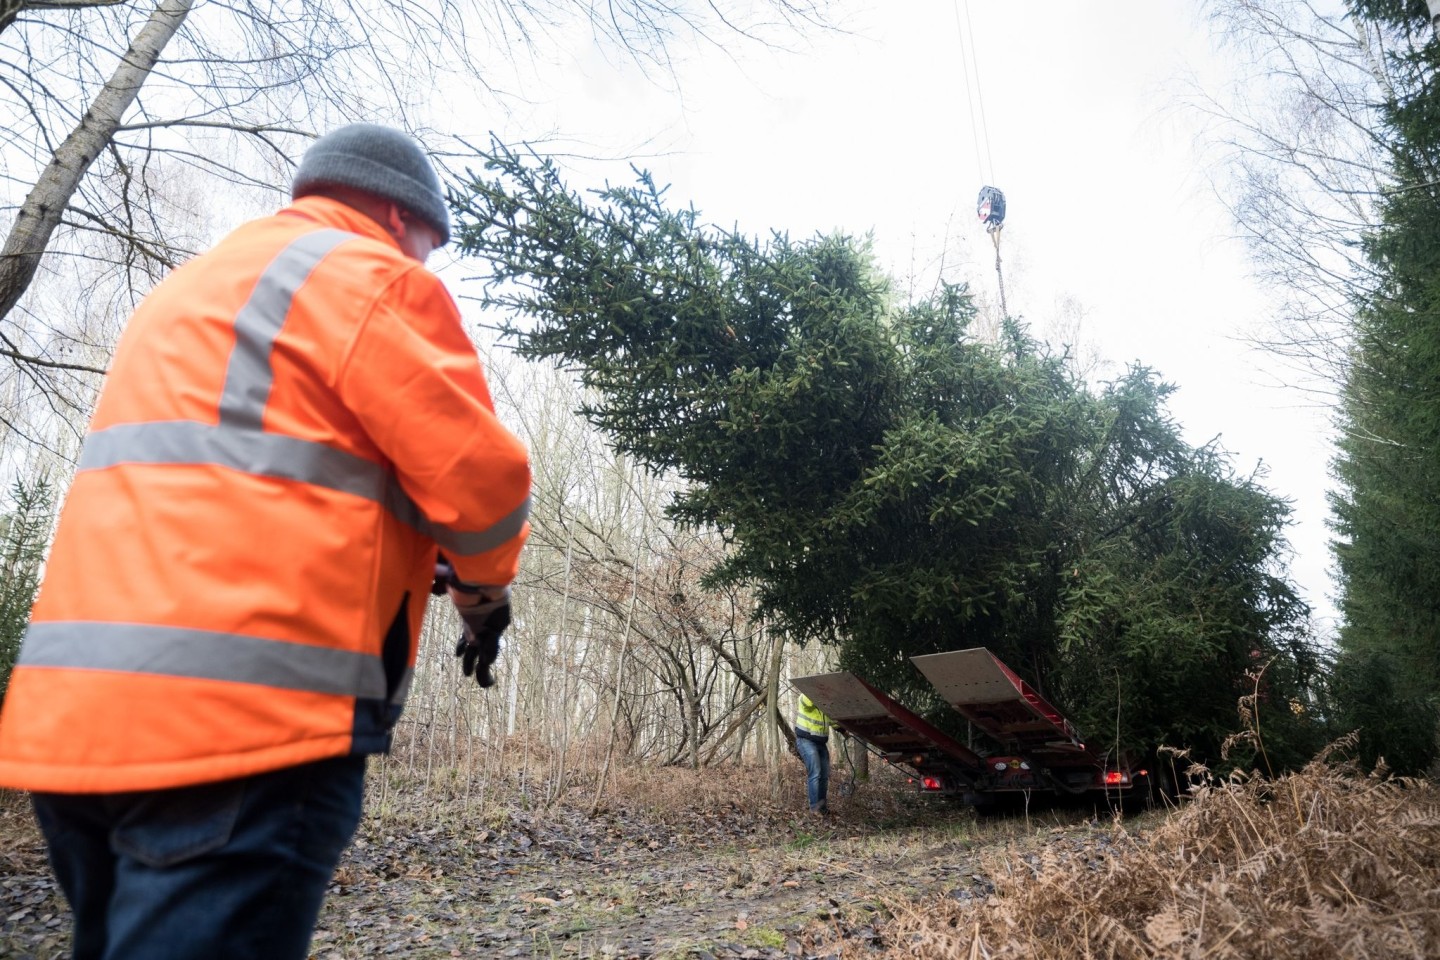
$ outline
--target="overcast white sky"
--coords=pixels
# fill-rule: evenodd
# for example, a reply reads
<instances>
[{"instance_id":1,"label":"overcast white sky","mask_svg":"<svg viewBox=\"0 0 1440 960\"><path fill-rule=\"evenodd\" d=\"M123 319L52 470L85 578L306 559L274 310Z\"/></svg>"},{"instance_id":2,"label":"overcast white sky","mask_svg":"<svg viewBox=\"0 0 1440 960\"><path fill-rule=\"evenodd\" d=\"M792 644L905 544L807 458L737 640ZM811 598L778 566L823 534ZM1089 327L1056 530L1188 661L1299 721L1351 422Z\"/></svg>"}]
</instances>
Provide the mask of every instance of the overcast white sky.
<instances>
[{"instance_id":1,"label":"overcast white sky","mask_svg":"<svg viewBox=\"0 0 1440 960\"><path fill-rule=\"evenodd\" d=\"M1266 323L1266 299L1252 278L1229 214L1210 185L1214 157L1203 148L1199 116L1182 105L1186 77L1219 94L1233 77L1225 55L1192 4L1146 0L1029 4L1005 0L847 1L847 32L810 37L787 52L730 44L730 51L700 50L678 68L674 86L645 79L638 70L581 42L554 63L521 72L530 108L476 118L507 140L542 139L593 158L633 157L671 187L675 204L693 204L712 222L760 234L776 228L799 238L821 231L873 232L880 259L900 278L917 271L930 277L943 253L950 279L969 278L978 294L995 297L994 251L974 215L976 193L985 181L1004 189L1009 209L1002 243L1008 307L1046 336L1069 300L1084 313L1077 340L1117 371L1126 363L1147 364L1179 388L1170 406L1192 444L1218 437L1242 473L1265 463L1268 489L1295 502L1292 576L1328 631L1333 616L1324 494L1328 481L1328 415L1300 394L1271 387L1277 363L1239 341ZM630 179L623 159L576 162L570 184L579 187Z\"/></svg>"}]
</instances>

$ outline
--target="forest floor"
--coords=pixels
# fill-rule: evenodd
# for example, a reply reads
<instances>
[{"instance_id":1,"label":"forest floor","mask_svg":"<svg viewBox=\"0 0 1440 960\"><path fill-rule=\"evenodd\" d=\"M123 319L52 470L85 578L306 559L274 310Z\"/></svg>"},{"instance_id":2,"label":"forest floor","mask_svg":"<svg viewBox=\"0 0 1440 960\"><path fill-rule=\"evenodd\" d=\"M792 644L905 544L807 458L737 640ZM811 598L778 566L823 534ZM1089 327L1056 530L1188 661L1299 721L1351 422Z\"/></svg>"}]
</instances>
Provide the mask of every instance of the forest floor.
<instances>
[{"instance_id":1,"label":"forest floor","mask_svg":"<svg viewBox=\"0 0 1440 960\"><path fill-rule=\"evenodd\" d=\"M385 957L646 958L901 960L1121 960L1204 956L1216 960L1440 958L1440 788L1434 781L1397 779L1323 756L1302 769L1274 778L1240 774L1198 780L1179 807L1120 818L1101 808L1028 808L980 820L967 808L918 793L890 766L851 793L843 775L832 794L833 817L804 814L802 771L791 757L776 772L756 767L618 768L607 775L506 762L478 775L436 765L392 760L373 764L365 819L334 877L311 947L315 960ZM68 953L68 919L25 797L0 792L0 956L54 960Z\"/></svg>"},{"instance_id":2,"label":"forest floor","mask_svg":"<svg viewBox=\"0 0 1440 960\"><path fill-rule=\"evenodd\" d=\"M1106 844L1109 827L1093 808L1022 812L978 822L970 809L933 797L920 797L889 769L848 797L834 795L829 818L805 814L799 763L776 792L760 769L663 770L630 776L614 800L593 813L579 788L555 803L527 806L518 795L467 816L445 816L459 802L400 778L378 802L373 789L367 817L335 875L311 949L315 958L430 957L782 958L827 956L881 946L880 926L890 902L939 896L963 902L990 896L997 853L1033 860L1046 845ZM27 805L12 795L0 804L0 957L54 958L68 955L68 918Z\"/></svg>"}]
</instances>

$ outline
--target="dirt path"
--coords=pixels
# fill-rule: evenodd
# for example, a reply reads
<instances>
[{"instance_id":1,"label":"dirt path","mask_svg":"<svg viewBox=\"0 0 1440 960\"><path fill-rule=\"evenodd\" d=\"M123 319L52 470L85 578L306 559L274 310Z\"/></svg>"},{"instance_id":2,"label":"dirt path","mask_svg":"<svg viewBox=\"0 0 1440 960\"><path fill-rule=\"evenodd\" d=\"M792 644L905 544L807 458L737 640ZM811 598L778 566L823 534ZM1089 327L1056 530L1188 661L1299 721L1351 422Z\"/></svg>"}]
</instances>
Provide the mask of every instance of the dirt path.
<instances>
[{"instance_id":1,"label":"dirt path","mask_svg":"<svg viewBox=\"0 0 1440 960\"><path fill-rule=\"evenodd\" d=\"M832 949L817 944L842 938L859 945L873 940L884 897L939 893L962 899L987 895L991 887L982 867L982 854L1023 834L1072 834L1090 829L1080 814L1042 821L1006 821L980 826L966 810L918 803L838 804L839 814L825 821L736 804L706 811L685 811L662 818L613 811L591 818L561 804L541 813L509 812L472 826L441 819L417 799L407 820L369 817L338 869L311 950L317 959L458 957L773 958L824 956ZM69 937L66 910L45 864L42 846L23 806L11 803L0 814L0 957L65 957Z\"/></svg>"},{"instance_id":2,"label":"dirt path","mask_svg":"<svg viewBox=\"0 0 1440 960\"><path fill-rule=\"evenodd\" d=\"M699 833L625 821L615 817L592 822L563 811L538 823L518 815L508 827L467 837L441 830L427 836L366 835L360 838L340 872L314 944L319 957L361 957L383 952L406 956L596 957L709 956L781 957L801 954L801 935L811 921L842 917L848 927L877 908L883 895L944 890L965 897L988 888L975 863L975 842L963 838L969 822L879 833L841 822L801 821L758 837L720 829Z\"/></svg>"}]
</instances>

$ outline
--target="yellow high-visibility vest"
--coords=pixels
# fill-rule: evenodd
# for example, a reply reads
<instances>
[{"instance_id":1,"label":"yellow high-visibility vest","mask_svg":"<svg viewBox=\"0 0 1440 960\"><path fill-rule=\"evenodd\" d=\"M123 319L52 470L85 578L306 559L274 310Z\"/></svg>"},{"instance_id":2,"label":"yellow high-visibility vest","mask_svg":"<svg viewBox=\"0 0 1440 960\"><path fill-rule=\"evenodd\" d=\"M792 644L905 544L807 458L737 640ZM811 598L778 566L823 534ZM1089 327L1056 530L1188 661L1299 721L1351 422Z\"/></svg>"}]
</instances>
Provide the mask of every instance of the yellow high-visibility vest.
<instances>
[{"instance_id":1,"label":"yellow high-visibility vest","mask_svg":"<svg viewBox=\"0 0 1440 960\"><path fill-rule=\"evenodd\" d=\"M819 739L827 739L832 722L806 695L801 694L795 721L797 732L802 732Z\"/></svg>"}]
</instances>

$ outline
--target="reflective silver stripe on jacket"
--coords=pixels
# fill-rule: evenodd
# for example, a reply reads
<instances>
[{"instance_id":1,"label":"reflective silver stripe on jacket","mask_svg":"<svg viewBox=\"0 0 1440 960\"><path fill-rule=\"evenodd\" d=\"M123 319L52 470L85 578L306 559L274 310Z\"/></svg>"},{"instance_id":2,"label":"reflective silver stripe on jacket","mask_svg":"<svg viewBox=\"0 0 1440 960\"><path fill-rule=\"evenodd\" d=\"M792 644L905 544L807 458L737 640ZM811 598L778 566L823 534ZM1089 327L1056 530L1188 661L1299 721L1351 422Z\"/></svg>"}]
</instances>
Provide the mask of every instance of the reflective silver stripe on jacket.
<instances>
[{"instance_id":1,"label":"reflective silver stripe on jacket","mask_svg":"<svg viewBox=\"0 0 1440 960\"><path fill-rule=\"evenodd\" d=\"M293 480L361 497L381 505L404 524L436 541L448 553L458 556L482 553L505 543L520 532L528 516L530 499L483 531L458 531L430 522L402 488L392 472L381 465L326 445L289 436L224 425L216 426L189 421L160 421L114 425L86 437L76 472L100 469L128 463L220 466L253 475Z\"/></svg>"},{"instance_id":2,"label":"reflective silver stripe on jacket","mask_svg":"<svg viewBox=\"0 0 1440 960\"><path fill-rule=\"evenodd\" d=\"M222 632L145 624L70 621L34 622L28 628L17 663L29 667L53 667L119 671L254 684L328 694L383 699L386 694L386 680L381 660L373 655Z\"/></svg>"},{"instance_id":3,"label":"reflective silver stripe on jacket","mask_svg":"<svg viewBox=\"0 0 1440 960\"><path fill-rule=\"evenodd\" d=\"M797 715L795 719L795 726L800 729L817 737L828 737L828 728L814 724L809 718L802 715Z\"/></svg>"},{"instance_id":4,"label":"reflective silver stripe on jacket","mask_svg":"<svg viewBox=\"0 0 1440 960\"><path fill-rule=\"evenodd\" d=\"M261 274L249 299L236 315L234 322L235 346L230 356L219 406L219 420L222 425L259 430L273 384L272 352L275 341L288 317L295 294L322 259L343 242L357 238L355 234L335 229L322 229L304 234L282 249Z\"/></svg>"},{"instance_id":5,"label":"reflective silver stripe on jacket","mask_svg":"<svg viewBox=\"0 0 1440 960\"><path fill-rule=\"evenodd\" d=\"M304 234L281 251L262 273L250 298L235 319L236 345L228 363L221 398L218 426L186 420L120 424L91 433L84 441L77 472L129 463L221 466L254 475L293 480L362 497L380 504L401 522L433 540L448 553L459 556L478 554L496 548L519 534L528 516L530 499L483 531L460 531L430 522L387 467L324 444L262 430L263 415L273 386L272 351L297 292L320 261L338 245L357 236L341 230L325 229Z\"/></svg>"},{"instance_id":6,"label":"reflective silver stripe on jacket","mask_svg":"<svg viewBox=\"0 0 1440 960\"><path fill-rule=\"evenodd\" d=\"M519 533L528 515L529 501L484 531L458 531L429 522L388 467L322 443L263 430L263 417L274 384L272 353L298 291L325 256L356 234L327 228L304 234L279 252L263 272L234 322L236 344L226 365L217 424L178 420L120 424L91 433L83 444L77 473L129 464L213 465L251 475L295 481L360 497L378 505L455 556L481 553L501 545ZM253 636L151 624L61 621L33 623L28 629L18 662L28 666L110 670L245 683L370 699L384 699L387 686L383 663L378 656ZM402 703L412 678L408 668L391 700Z\"/></svg>"}]
</instances>

